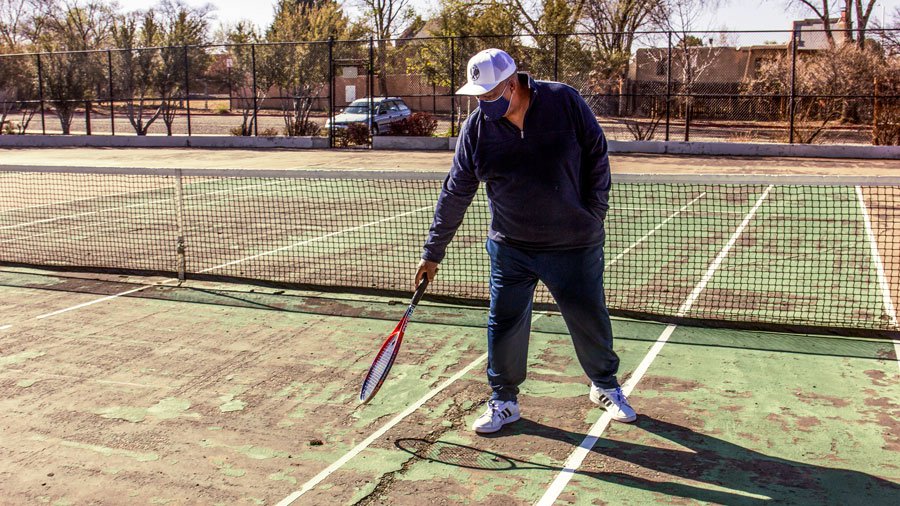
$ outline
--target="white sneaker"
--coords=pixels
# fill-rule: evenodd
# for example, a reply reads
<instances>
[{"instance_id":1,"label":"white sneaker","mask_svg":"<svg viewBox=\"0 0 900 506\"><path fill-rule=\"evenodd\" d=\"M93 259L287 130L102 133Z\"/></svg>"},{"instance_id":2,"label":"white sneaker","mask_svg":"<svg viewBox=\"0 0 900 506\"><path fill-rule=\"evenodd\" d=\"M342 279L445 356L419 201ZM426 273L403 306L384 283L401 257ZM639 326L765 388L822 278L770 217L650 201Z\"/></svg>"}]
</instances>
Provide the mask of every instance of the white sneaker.
<instances>
[{"instance_id":1,"label":"white sneaker","mask_svg":"<svg viewBox=\"0 0 900 506\"><path fill-rule=\"evenodd\" d=\"M635 421L637 417L633 408L629 405L626 397L619 387L610 389L602 389L592 384L589 397L591 401L606 409L610 414L612 419L621 422L631 422Z\"/></svg>"},{"instance_id":2,"label":"white sneaker","mask_svg":"<svg viewBox=\"0 0 900 506\"><path fill-rule=\"evenodd\" d=\"M520 419L520 412L517 402L511 401L506 401L488 400L486 411L474 421L472 428L476 433L491 433L499 431L503 425L516 421Z\"/></svg>"}]
</instances>

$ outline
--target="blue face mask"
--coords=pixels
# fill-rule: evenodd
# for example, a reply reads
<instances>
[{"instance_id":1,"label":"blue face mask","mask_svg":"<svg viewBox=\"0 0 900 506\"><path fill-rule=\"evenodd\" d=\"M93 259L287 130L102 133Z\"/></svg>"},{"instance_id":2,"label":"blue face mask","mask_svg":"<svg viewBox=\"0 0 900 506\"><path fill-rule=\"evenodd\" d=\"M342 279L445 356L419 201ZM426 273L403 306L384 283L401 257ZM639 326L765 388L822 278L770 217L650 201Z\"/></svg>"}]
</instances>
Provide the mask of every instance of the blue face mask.
<instances>
[{"instance_id":1,"label":"blue face mask","mask_svg":"<svg viewBox=\"0 0 900 506\"><path fill-rule=\"evenodd\" d=\"M491 101L487 101L479 100L479 106L487 121L496 121L503 117L507 112L510 106L510 101L504 96L509 83L507 83L499 97Z\"/></svg>"}]
</instances>

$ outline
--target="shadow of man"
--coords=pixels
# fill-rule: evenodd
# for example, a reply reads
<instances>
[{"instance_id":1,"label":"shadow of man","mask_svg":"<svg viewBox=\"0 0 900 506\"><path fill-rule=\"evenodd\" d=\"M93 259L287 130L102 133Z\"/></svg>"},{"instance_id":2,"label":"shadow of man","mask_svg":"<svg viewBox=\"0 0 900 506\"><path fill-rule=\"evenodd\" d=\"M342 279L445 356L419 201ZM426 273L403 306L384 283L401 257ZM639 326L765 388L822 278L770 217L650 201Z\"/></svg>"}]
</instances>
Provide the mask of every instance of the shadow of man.
<instances>
[{"instance_id":1,"label":"shadow of man","mask_svg":"<svg viewBox=\"0 0 900 506\"><path fill-rule=\"evenodd\" d=\"M672 444L651 445L602 438L592 450L606 461L605 470L580 469L575 473L599 480L667 495L714 503L734 505L779 504L818 504L885 506L898 504L900 485L886 479L857 471L795 461L767 455L673 423L640 415L634 425L655 439L662 439ZM538 469L560 471L563 467L554 467L459 444L406 438L395 443L401 449L424 459L472 469L499 471ZM520 435L534 435L578 446L586 434L561 430L524 418L487 439ZM627 472L617 470L627 467Z\"/></svg>"}]
</instances>

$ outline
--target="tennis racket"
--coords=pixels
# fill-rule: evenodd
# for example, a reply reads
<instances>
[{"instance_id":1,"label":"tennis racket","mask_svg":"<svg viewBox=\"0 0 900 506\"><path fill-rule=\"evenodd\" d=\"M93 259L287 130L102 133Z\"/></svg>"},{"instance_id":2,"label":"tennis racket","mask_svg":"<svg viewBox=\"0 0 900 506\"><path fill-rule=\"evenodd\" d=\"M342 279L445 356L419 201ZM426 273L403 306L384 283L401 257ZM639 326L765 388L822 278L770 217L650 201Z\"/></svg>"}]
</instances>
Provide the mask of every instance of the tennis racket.
<instances>
[{"instance_id":1,"label":"tennis racket","mask_svg":"<svg viewBox=\"0 0 900 506\"><path fill-rule=\"evenodd\" d=\"M366 375L362 385L359 400L364 404L370 401L378 391L388 374L399 351L406 327L417 305L423 296L429 281L427 275L422 278L404 315L390 335L386 338Z\"/></svg>"}]
</instances>

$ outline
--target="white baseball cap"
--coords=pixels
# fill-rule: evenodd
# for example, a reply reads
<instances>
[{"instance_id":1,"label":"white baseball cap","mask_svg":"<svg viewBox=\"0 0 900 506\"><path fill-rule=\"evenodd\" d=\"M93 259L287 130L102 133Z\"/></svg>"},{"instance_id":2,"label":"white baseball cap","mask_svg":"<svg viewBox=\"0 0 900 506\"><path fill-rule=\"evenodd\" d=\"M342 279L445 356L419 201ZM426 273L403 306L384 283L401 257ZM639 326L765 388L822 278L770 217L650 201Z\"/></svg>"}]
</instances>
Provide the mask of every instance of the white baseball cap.
<instances>
[{"instance_id":1,"label":"white baseball cap","mask_svg":"<svg viewBox=\"0 0 900 506\"><path fill-rule=\"evenodd\" d=\"M502 50L493 48L481 51L469 59L467 66L467 83L456 91L456 95L468 95L475 96L485 94L493 89L504 80L516 72L516 63L509 54Z\"/></svg>"}]
</instances>

